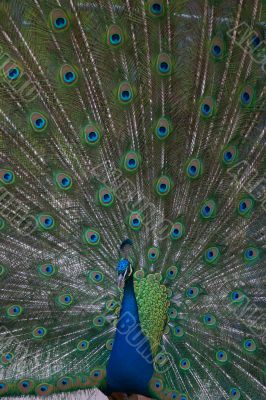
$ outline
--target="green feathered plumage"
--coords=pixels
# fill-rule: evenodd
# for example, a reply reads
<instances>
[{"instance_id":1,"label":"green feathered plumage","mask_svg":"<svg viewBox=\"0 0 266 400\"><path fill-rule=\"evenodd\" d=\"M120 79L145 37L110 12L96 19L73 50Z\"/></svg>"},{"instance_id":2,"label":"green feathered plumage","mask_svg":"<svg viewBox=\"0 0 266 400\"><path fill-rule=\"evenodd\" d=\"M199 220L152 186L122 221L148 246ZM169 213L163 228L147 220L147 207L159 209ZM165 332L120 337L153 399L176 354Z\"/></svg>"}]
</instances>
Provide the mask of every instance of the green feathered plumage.
<instances>
[{"instance_id":1,"label":"green feathered plumage","mask_svg":"<svg viewBox=\"0 0 266 400\"><path fill-rule=\"evenodd\" d=\"M109 395L107 366L113 347L124 294L123 285L117 286L117 263L129 259L141 329L151 348L154 373L144 393L160 400L227 399L259 400L265 398L265 324L263 312L265 297L263 290L265 258L265 202L266 41L265 37L266 5L264 0L179 0L59 0L1 0L0 5L0 371L0 396L12 397L27 394L41 396L97 387ZM127 238L132 239L132 248L121 255L120 245Z\"/></svg>"}]
</instances>

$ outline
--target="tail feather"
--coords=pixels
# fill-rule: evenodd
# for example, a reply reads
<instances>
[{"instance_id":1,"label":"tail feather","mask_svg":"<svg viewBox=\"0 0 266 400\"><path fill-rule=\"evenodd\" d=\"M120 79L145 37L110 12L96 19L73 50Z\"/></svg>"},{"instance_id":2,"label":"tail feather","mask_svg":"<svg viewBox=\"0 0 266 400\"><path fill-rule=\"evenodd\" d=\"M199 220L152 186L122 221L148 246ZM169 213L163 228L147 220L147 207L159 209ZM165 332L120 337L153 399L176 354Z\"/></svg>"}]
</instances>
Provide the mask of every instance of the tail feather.
<instances>
[{"instance_id":1,"label":"tail feather","mask_svg":"<svg viewBox=\"0 0 266 400\"><path fill-rule=\"evenodd\" d=\"M150 393L157 398L182 399L206 397L260 399L265 391L263 373L264 366L263 289L265 250L265 152L265 73L262 67L266 9L263 1L143 1L46 1L20 2L13 0L0 4L0 151L0 244L1 352L0 395L31 394L41 395L97 386L106 391L106 366L111 354L123 293L117 286L116 266L119 259L129 259L134 269L135 291L143 327L150 323L148 337L157 340L158 332L163 334L153 361L155 374L150 383Z\"/></svg>"}]
</instances>

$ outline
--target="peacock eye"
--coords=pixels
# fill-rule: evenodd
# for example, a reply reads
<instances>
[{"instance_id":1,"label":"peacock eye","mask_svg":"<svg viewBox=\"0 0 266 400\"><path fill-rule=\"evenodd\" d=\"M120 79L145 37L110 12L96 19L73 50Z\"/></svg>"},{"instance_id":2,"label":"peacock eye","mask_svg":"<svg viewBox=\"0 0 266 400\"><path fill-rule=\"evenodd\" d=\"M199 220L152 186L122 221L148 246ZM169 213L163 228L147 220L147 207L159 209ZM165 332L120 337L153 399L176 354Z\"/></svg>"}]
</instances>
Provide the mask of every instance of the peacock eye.
<instances>
[{"instance_id":1,"label":"peacock eye","mask_svg":"<svg viewBox=\"0 0 266 400\"><path fill-rule=\"evenodd\" d=\"M228 356L226 352L227 351L221 350L220 350L216 352L216 360L220 362L221 363L223 363L227 362L228 358Z\"/></svg>"},{"instance_id":2,"label":"peacock eye","mask_svg":"<svg viewBox=\"0 0 266 400\"><path fill-rule=\"evenodd\" d=\"M31 125L34 130L35 131L39 133L39 132L43 132L47 127L47 118L42 114L38 112L35 112L31 114L30 119Z\"/></svg>"},{"instance_id":3,"label":"peacock eye","mask_svg":"<svg viewBox=\"0 0 266 400\"><path fill-rule=\"evenodd\" d=\"M229 392L230 398L230 400L239 400L241 398L241 394L238 388L231 388Z\"/></svg>"},{"instance_id":4,"label":"peacock eye","mask_svg":"<svg viewBox=\"0 0 266 400\"><path fill-rule=\"evenodd\" d=\"M67 23L67 22L66 18L62 17L58 17L57 19L56 17L54 24L57 29L61 29L65 27Z\"/></svg>"},{"instance_id":5,"label":"peacock eye","mask_svg":"<svg viewBox=\"0 0 266 400\"><path fill-rule=\"evenodd\" d=\"M0 180L3 184L8 185L14 183L15 179L15 175L13 171L6 169L0 169Z\"/></svg>"},{"instance_id":6,"label":"peacock eye","mask_svg":"<svg viewBox=\"0 0 266 400\"><path fill-rule=\"evenodd\" d=\"M143 220L142 215L138 212L132 212L129 217L129 225L133 230L138 231L142 228Z\"/></svg>"},{"instance_id":7,"label":"peacock eye","mask_svg":"<svg viewBox=\"0 0 266 400\"><path fill-rule=\"evenodd\" d=\"M121 83L118 89L118 98L121 104L127 104L131 102L133 98L133 91L131 85L128 83L130 82L125 82Z\"/></svg>"},{"instance_id":8,"label":"peacock eye","mask_svg":"<svg viewBox=\"0 0 266 400\"><path fill-rule=\"evenodd\" d=\"M172 71L172 63L169 55L164 53L163 53L159 55L157 59L157 71L159 75L164 76L169 76Z\"/></svg>"},{"instance_id":9,"label":"peacock eye","mask_svg":"<svg viewBox=\"0 0 266 400\"><path fill-rule=\"evenodd\" d=\"M113 26L109 27L107 35L107 41L110 46L114 48L117 47L121 47L119 46L123 43L124 37L122 31L122 29L117 25L111 25Z\"/></svg>"},{"instance_id":10,"label":"peacock eye","mask_svg":"<svg viewBox=\"0 0 266 400\"><path fill-rule=\"evenodd\" d=\"M50 20L52 28L54 32L61 32L67 30L70 24L69 19L63 9L55 9L51 11L50 16Z\"/></svg>"},{"instance_id":11,"label":"peacock eye","mask_svg":"<svg viewBox=\"0 0 266 400\"><path fill-rule=\"evenodd\" d=\"M156 186L156 193L160 196L165 196L169 194L171 190L172 186L170 178L166 176L161 176L161 177L157 179Z\"/></svg>"},{"instance_id":12,"label":"peacock eye","mask_svg":"<svg viewBox=\"0 0 266 400\"><path fill-rule=\"evenodd\" d=\"M214 201L212 200L206 200L202 205L200 212L201 216L205 219L210 219L215 217L216 213L216 205Z\"/></svg>"},{"instance_id":13,"label":"peacock eye","mask_svg":"<svg viewBox=\"0 0 266 400\"><path fill-rule=\"evenodd\" d=\"M201 116L204 118L209 118L214 115L215 109L215 101L212 97L208 96L207 96L202 99L200 108Z\"/></svg>"},{"instance_id":14,"label":"peacock eye","mask_svg":"<svg viewBox=\"0 0 266 400\"><path fill-rule=\"evenodd\" d=\"M148 0L148 10L151 17L160 17L162 16L164 12L163 1L161 0Z\"/></svg>"},{"instance_id":15,"label":"peacock eye","mask_svg":"<svg viewBox=\"0 0 266 400\"><path fill-rule=\"evenodd\" d=\"M89 124L84 128L83 133L85 141L88 145L93 146L91 147L98 145L102 137L101 131L96 126L92 124L92 125Z\"/></svg>"},{"instance_id":16,"label":"peacock eye","mask_svg":"<svg viewBox=\"0 0 266 400\"><path fill-rule=\"evenodd\" d=\"M66 64L62 66L60 71L60 75L62 83L66 86L71 86L77 82L78 80L78 75L75 69L71 66L67 64Z\"/></svg>"},{"instance_id":17,"label":"peacock eye","mask_svg":"<svg viewBox=\"0 0 266 400\"><path fill-rule=\"evenodd\" d=\"M13 67L15 68L10 68L8 72L8 76L7 74L9 80L16 80L20 75L20 69L17 67Z\"/></svg>"},{"instance_id":18,"label":"peacock eye","mask_svg":"<svg viewBox=\"0 0 266 400\"><path fill-rule=\"evenodd\" d=\"M68 293L61 293L57 298L58 304L62 306L67 307L71 306L73 303L74 299L72 295Z\"/></svg>"},{"instance_id":19,"label":"peacock eye","mask_svg":"<svg viewBox=\"0 0 266 400\"><path fill-rule=\"evenodd\" d=\"M241 90L240 97L240 101L243 107L248 107L252 105L255 99L255 91L252 85L247 85Z\"/></svg>"}]
</instances>

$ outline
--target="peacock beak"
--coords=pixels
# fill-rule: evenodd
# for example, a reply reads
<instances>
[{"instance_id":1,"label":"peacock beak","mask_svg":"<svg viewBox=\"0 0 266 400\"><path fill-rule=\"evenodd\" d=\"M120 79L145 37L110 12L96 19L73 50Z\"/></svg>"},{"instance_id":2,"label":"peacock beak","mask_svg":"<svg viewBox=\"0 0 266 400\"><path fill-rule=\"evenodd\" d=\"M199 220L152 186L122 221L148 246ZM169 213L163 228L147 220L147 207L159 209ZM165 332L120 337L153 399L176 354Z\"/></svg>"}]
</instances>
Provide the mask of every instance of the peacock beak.
<instances>
[{"instance_id":1,"label":"peacock beak","mask_svg":"<svg viewBox=\"0 0 266 400\"><path fill-rule=\"evenodd\" d=\"M117 284L118 282L118 288L123 289L125 283L125 279L127 271L126 270L124 274L120 274L118 275L118 279Z\"/></svg>"}]
</instances>

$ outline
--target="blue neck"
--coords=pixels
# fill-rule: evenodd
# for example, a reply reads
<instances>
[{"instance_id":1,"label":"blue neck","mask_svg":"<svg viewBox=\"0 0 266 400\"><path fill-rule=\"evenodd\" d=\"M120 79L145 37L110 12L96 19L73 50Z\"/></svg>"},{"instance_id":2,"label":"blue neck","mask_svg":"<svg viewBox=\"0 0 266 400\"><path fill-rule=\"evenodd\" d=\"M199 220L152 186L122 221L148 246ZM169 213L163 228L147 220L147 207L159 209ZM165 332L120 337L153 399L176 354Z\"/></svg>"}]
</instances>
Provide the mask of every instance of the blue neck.
<instances>
[{"instance_id":1,"label":"blue neck","mask_svg":"<svg viewBox=\"0 0 266 400\"><path fill-rule=\"evenodd\" d=\"M141 331L137 304L134 291L133 277L131 276L126 281L120 315L116 331L114 343L110 358L107 365L107 385L109 393L118 392L141 394L149 396L148 388L148 384L153 374L152 354L148 340Z\"/></svg>"}]
</instances>

